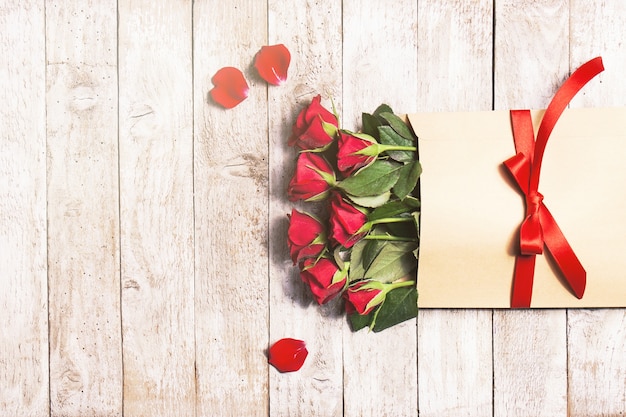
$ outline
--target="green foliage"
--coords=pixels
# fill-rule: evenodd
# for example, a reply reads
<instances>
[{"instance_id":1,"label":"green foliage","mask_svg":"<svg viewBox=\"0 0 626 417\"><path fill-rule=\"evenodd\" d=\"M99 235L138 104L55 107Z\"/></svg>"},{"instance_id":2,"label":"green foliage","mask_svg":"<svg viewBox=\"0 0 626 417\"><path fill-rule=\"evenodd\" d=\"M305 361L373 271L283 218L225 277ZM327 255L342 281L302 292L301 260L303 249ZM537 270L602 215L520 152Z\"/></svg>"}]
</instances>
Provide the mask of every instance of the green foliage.
<instances>
[{"instance_id":1,"label":"green foliage","mask_svg":"<svg viewBox=\"0 0 626 417\"><path fill-rule=\"evenodd\" d=\"M406 276L412 272L416 267L413 251L417 245L416 243L406 242L384 241L382 247L377 252L367 267L364 277L383 282L390 283ZM364 252L363 260L369 260Z\"/></svg>"},{"instance_id":2,"label":"green foliage","mask_svg":"<svg viewBox=\"0 0 626 417\"><path fill-rule=\"evenodd\" d=\"M371 329L375 332L379 332L383 330L405 321L416 317L418 313L418 295L416 287L403 287L392 290L388 293L385 300L375 313L375 319L371 324Z\"/></svg>"},{"instance_id":3,"label":"green foliage","mask_svg":"<svg viewBox=\"0 0 626 417\"><path fill-rule=\"evenodd\" d=\"M400 172L399 178L393 188L393 191L398 198L402 200L410 194L415 188L422 171L421 165L418 160L407 163L403 166Z\"/></svg>"},{"instance_id":4,"label":"green foliage","mask_svg":"<svg viewBox=\"0 0 626 417\"><path fill-rule=\"evenodd\" d=\"M360 315L357 313L350 314L349 319L352 331L357 331L369 327L371 331L376 333L413 318L417 317L418 311L418 295L416 287L403 287L394 289L387 294L384 302L376 309L366 315Z\"/></svg>"},{"instance_id":5,"label":"green foliage","mask_svg":"<svg viewBox=\"0 0 626 417\"><path fill-rule=\"evenodd\" d=\"M403 165L383 160L377 160L368 167L345 179L339 183L338 187L342 189L350 195L357 197L377 196L387 192L396 184L400 176L400 171Z\"/></svg>"},{"instance_id":6,"label":"green foliage","mask_svg":"<svg viewBox=\"0 0 626 417\"><path fill-rule=\"evenodd\" d=\"M335 137L333 142L322 148L309 152L321 152L338 174L337 164L340 158L357 159L351 169L342 169L343 175L350 174L331 184L330 194L339 192L341 198L332 200L329 223L334 227L343 228L338 218L346 224L355 223L349 213L356 214L358 231L351 230L341 243L330 239L320 257L331 255L342 274L347 274L343 295L358 311L369 312L364 315L350 314L349 319L353 332L368 327L371 331L378 332L417 316L416 262L419 249L419 180L422 170L418 157L416 136L409 125L387 105L382 104L372 113L362 113L362 129L356 133L345 130L334 132L334 126L328 126L327 134ZM340 132L361 139L364 143L357 142L337 141ZM362 227L363 213L367 217Z\"/></svg>"}]
</instances>

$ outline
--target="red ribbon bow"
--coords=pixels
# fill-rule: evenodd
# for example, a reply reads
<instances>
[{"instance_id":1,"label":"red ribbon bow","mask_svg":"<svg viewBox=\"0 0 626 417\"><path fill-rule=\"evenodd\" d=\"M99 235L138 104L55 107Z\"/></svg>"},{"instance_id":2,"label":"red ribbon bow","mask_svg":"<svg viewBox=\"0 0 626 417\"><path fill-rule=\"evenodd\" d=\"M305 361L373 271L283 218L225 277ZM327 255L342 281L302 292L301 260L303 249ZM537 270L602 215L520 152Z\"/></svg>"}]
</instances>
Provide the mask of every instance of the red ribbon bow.
<instances>
[{"instance_id":1,"label":"red ribbon bow","mask_svg":"<svg viewBox=\"0 0 626 417\"><path fill-rule=\"evenodd\" d=\"M545 245L565 279L578 299L582 298L586 284L586 272L549 211L543 202L543 196L538 191L540 172L543 155L548 139L557 121L571 100L584 85L598 74L604 70L601 57L597 57L584 64L572 74L556 93L545 112L535 140L532 122L529 110L514 110L510 112L516 155L504 162L526 199L526 215L520 227L520 252L516 257L511 304L513 308L530 308L536 255L541 254Z\"/></svg>"}]
</instances>

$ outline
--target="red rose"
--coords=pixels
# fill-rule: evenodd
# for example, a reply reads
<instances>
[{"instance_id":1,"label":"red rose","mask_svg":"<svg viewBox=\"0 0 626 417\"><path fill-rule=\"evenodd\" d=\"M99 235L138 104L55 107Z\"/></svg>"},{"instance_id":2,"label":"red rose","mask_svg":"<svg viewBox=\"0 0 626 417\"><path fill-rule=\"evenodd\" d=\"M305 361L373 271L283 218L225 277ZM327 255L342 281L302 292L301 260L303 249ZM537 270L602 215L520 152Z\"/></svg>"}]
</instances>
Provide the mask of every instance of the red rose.
<instances>
[{"instance_id":1,"label":"red rose","mask_svg":"<svg viewBox=\"0 0 626 417\"><path fill-rule=\"evenodd\" d=\"M272 345L269 350L269 363L275 367L279 372L291 372L299 370L302 366L308 354L304 341L290 338L285 338L279 340Z\"/></svg>"},{"instance_id":2,"label":"red rose","mask_svg":"<svg viewBox=\"0 0 626 417\"><path fill-rule=\"evenodd\" d=\"M292 134L289 139L288 146L297 146L304 150L310 150L323 148L329 145L333 140L333 135L329 134L326 129L335 131L338 126L338 121L334 114L321 106L321 96L317 95L306 108L300 112L292 129Z\"/></svg>"},{"instance_id":3,"label":"red rose","mask_svg":"<svg viewBox=\"0 0 626 417\"><path fill-rule=\"evenodd\" d=\"M333 260L325 258L317 260L310 258L306 258L302 264L301 279L308 284L315 299L320 305L329 301L341 292L345 284L347 276L347 271L340 270Z\"/></svg>"},{"instance_id":4,"label":"red rose","mask_svg":"<svg viewBox=\"0 0 626 417\"><path fill-rule=\"evenodd\" d=\"M288 196L291 201L303 200L310 201L317 201L326 198L331 187L335 181L335 174L333 170L326 160L321 156L315 153L308 152L304 152L299 155L296 166L296 171L288 186Z\"/></svg>"},{"instance_id":5,"label":"red rose","mask_svg":"<svg viewBox=\"0 0 626 417\"><path fill-rule=\"evenodd\" d=\"M326 238L324 227L320 222L309 214L300 212L292 208L292 214L289 216L290 222L288 230L288 244L294 265L304 258L312 257L314 258L320 255L325 248Z\"/></svg>"},{"instance_id":6,"label":"red rose","mask_svg":"<svg viewBox=\"0 0 626 417\"><path fill-rule=\"evenodd\" d=\"M369 280L363 280L350 285L344 295L345 300L346 298L346 311L350 314L355 311L361 315L367 315L376 307L381 304L384 300L386 293L383 289L385 285L377 281Z\"/></svg>"},{"instance_id":7,"label":"red rose","mask_svg":"<svg viewBox=\"0 0 626 417\"><path fill-rule=\"evenodd\" d=\"M347 132L340 131L338 142L337 166L340 172L346 177L352 174L353 172L374 162L376 155L367 155L365 149L369 148L376 143L373 139L371 140L365 135L356 136Z\"/></svg>"},{"instance_id":8,"label":"red rose","mask_svg":"<svg viewBox=\"0 0 626 417\"><path fill-rule=\"evenodd\" d=\"M346 248L350 248L367 233L361 229L367 221L367 215L342 198L341 194L337 193L333 193L331 197L329 218L330 224L330 238L333 243L342 245Z\"/></svg>"}]
</instances>

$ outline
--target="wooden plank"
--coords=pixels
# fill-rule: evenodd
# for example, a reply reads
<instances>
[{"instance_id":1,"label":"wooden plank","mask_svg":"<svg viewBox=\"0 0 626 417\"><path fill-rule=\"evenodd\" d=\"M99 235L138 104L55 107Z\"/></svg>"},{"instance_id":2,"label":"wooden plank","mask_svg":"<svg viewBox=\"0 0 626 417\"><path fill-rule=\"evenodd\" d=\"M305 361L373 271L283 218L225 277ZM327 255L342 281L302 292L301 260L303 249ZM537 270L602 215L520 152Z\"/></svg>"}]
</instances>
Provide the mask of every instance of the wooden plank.
<instances>
[{"instance_id":1,"label":"wooden plank","mask_svg":"<svg viewBox=\"0 0 626 417\"><path fill-rule=\"evenodd\" d=\"M521 416L551 416L567 414L567 383L566 316L564 310L524 311L512 311L503 310L494 312L494 415ZM538 3L531 1L524 2L505 0L496 3L495 18L494 108L499 110L517 108L545 108L558 88L569 74L568 43L563 40L568 38L569 20L568 0L554 0Z\"/></svg>"},{"instance_id":2,"label":"wooden plank","mask_svg":"<svg viewBox=\"0 0 626 417\"><path fill-rule=\"evenodd\" d=\"M355 131L361 128L361 112L372 112L382 103L389 104L398 114L415 111L417 90L417 34L415 30L417 19L417 3L413 1L398 0L385 2L384 7L363 7L362 1L345 1L343 5L343 127ZM379 416L386 415L417 416L417 337L416 320L414 319L377 333L364 330L353 333L348 324L344 324L344 416Z\"/></svg>"},{"instance_id":3,"label":"wooden plank","mask_svg":"<svg viewBox=\"0 0 626 417\"><path fill-rule=\"evenodd\" d=\"M626 339L626 309L603 309L599 310L568 310L568 386L569 412L571 416L613 416L626 414ZM623 40L626 35L626 4L621 1L570 1L570 68L574 69L595 56L602 56L606 70L584 88L572 102L572 107L609 106L626 106L626 85L623 81L623 73L626 60L626 51L623 47Z\"/></svg>"},{"instance_id":4,"label":"wooden plank","mask_svg":"<svg viewBox=\"0 0 626 417\"><path fill-rule=\"evenodd\" d=\"M300 279L296 268L292 266L287 246L287 217L293 205L287 201L287 185L294 171L296 151L287 147L287 141L297 114L317 93L323 96L322 104L329 108L331 98L341 110L341 66L342 38L341 29L342 1L328 0L319 4L307 1L289 2L270 0L268 4L269 44L284 43L291 52L292 58L288 80L282 87L268 87L269 142L270 146L269 259L270 344L286 336L301 339L307 343L309 355L302 369L296 373L281 374L271 367L269 371L270 407L270 416L337 416L342 414L343 406L342 352L342 329L345 320L340 315L341 303L333 302L320 308Z\"/></svg>"},{"instance_id":5,"label":"wooden plank","mask_svg":"<svg viewBox=\"0 0 626 417\"><path fill-rule=\"evenodd\" d=\"M192 1L146 1L120 1L118 5L119 25L120 175L120 199L124 387L124 416L193 415L195 410L194 269L192 52Z\"/></svg>"},{"instance_id":6,"label":"wooden plank","mask_svg":"<svg viewBox=\"0 0 626 417\"><path fill-rule=\"evenodd\" d=\"M626 30L626 3L619 0L611 0L607 1L599 0L588 1L584 0L571 0L570 5L570 69L573 71L585 62L597 56L602 56L605 70L587 85L571 102L571 107L593 107L622 106L626 105L626 85L623 81L623 71L626 64L626 50L623 43Z\"/></svg>"},{"instance_id":7,"label":"wooden plank","mask_svg":"<svg viewBox=\"0 0 626 417\"><path fill-rule=\"evenodd\" d=\"M466 2L462 1L444 2L434 0L418 2L418 78L417 111L457 111L490 110L492 103L492 26L493 6L491 1ZM489 416L492 412L492 310L421 310L418 319L418 364L419 410L420 416Z\"/></svg>"},{"instance_id":8,"label":"wooden plank","mask_svg":"<svg viewBox=\"0 0 626 417\"><path fill-rule=\"evenodd\" d=\"M267 39L267 6L265 2L204 0L194 2L194 29L195 183L196 231L196 290L197 416L267 416L268 392L266 348L268 339L268 264L267 221L268 191L267 99L266 85L258 76L252 66L254 55ZM211 100L208 93L212 87L211 78L221 67L233 66L242 70L250 86L249 97L233 109L224 110Z\"/></svg>"},{"instance_id":9,"label":"wooden plank","mask_svg":"<svg viewBox=\"0 0 626 417\"><path fill-rule=\"evenodd\" d=\"M45 17L43 1L34 0L21 2L5 2L0 5L0 46L3 52L0 62L0 100L3 104L0 110L0 270L0 309L2 315L0 325L0 416L41 416L49 414L47 265L46 254L46 148L45 113Z\"/></svg>"},{"instance_id":10,"label":"wooden plank","mask_svg":"<svg viewBox=\"0 0 626 417\"><path fill-rule=\"evenodd\" d=\"M626 354L626 316L623 309L609 310L570 310L568 314L568 344L569 354L568 363L569 383L568 388L569 412L571 416L621 416L626 412L626 373L624 361Z\"/></svg>"},{"instance_id":11,"label":"wooden plank","mask_svg":"<svg viewBox=\"0 0 626 417\"><path fill-rule=\"evenodd\" d=\"M51 415L122 415L122 374L121 347L118 191L116 38L117 24L115 1L80 1L50 2L46 5L47 102L47 138L49 310L50 330L50 391Z\"/></svg>"}]
</instances>

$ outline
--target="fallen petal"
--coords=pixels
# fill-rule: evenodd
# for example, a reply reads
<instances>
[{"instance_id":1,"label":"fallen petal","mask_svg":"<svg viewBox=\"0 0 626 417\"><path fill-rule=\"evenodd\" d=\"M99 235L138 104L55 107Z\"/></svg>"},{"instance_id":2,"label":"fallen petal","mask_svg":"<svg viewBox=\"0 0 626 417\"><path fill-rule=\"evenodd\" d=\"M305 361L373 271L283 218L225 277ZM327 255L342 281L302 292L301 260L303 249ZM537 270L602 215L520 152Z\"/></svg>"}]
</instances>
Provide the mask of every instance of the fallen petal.
<instances>
[{"instance_id":1,"label":"fallen petal","mask_svg":"<svg viewBox=\"0 0 626 417\"><path fill-rule=\"evenodd\" d=\"M238 69L233 67L224 67L217 71L212 80L214 87L209 93L214 101L223 107L227 109L233 108L248 97L249 93L249 87L242 72Z\"/></svg>"},{"instance_id":2,"label":"fallen petal","mask_svg":"<svg viewBox=\"0 0 626 417\"><path fill-rule=\"evenodd\" d=\"M269 363L275 367L280 373L298 371L302 366L308 354L304 341L290 338L285 338L279 340L272 345L269 350Z\"/></svg>"},{"instance_id":3,"label":"fallen petal","mask_svg":"<svg viewBox=\"0 0 626 417\"><path fill-rule=\"evenodd\" d=\"M267 82L274 85L280 85L287 80L287 75L291 57L289 50L282 44L276 44L278 45L267 46L263 46L255 58L255 67L262 78Z\"/></svg>"}]
</instances>

